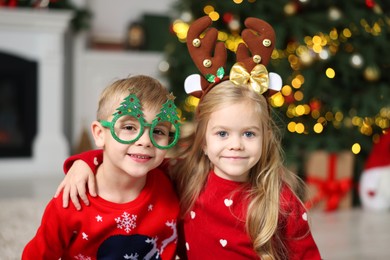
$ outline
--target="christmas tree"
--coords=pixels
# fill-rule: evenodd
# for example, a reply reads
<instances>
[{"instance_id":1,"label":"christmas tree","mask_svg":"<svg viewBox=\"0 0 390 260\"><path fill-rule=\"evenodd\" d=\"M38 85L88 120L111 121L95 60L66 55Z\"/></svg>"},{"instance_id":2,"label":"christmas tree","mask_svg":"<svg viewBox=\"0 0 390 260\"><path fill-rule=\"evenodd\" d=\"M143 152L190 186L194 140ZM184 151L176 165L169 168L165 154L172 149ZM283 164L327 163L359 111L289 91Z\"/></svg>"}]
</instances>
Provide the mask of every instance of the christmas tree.
<instances>
[{"instance_id":1,"label":"christmas tree","mask_svg":"<svg viewBox=\"0 0 390 260\"><path fill-rule=\"evenodd\" d=\"M274 27L276 34L276 46L267 70L280 74L283 80L282 91L270 98L275 118L283 132L283 141L287 159L296 163L302 162L306 152L322 149L332 152L348 150L357 155L357 172L361 171L363 163L373 144L383 132L388 130L390 125L390 52L389 43L390 35L389 0L352 0L348 1L332 0L275 0L271 1L247 0L209 1L197 0L179 0L175 6L177 17L172 23L173 38L166 47L167 61L171 65L167 75L174 92L179 101L183 101L180 105L184 119L190 120L197 103L196 99L185 94L183 90L183 82L188 75L199 73L189 56L185 43L187 30L192 21L207 14L214 21L212 26L219 30L219 40L224 42L229 52L228 70L235 61L234 51L241 40L240 33L243 28L245 19L252 16L265 20Z\"/></svg>"}]
</instances>

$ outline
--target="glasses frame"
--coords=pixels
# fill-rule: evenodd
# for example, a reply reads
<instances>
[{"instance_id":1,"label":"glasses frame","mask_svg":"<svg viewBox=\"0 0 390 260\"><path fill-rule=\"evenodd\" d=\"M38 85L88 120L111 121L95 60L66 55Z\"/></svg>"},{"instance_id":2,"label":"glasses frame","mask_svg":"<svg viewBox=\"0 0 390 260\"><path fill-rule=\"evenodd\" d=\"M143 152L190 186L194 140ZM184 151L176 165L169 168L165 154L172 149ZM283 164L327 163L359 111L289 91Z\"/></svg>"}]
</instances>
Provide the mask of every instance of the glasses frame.
<instances>
[{"instance_id":1,"label":"glasses frame","mask_svg":"<svg viewBox=\"0 0 390 260\"><path fill-rule=\"evenodd\" d=\"M127 115L133 116L133 115L125 113L115 115L111 122L104 120L98 120L104 128L109 128L113 138L120 143L125 144L131 144L139 140L142 135L143 135L145 127L149 127L150 129L149 133L149 137L152 143L156 148L166 150L164 149L169 149L176 145L179 139L180 135L180 124L170 121L172 120L166 120L173 125L176 130L174 134L174 138L173 142L166 146L162 146L156 143L153 136L153 131L157 125L162 121L157 118L153 118L152 123L147 123L142 116L136 117L140 125L140 130L138 136L132 140L128 141L125 141L119 138L115 132L115 124L120 117L125 116L129 116Z\"/></svg>"}]
</instances>

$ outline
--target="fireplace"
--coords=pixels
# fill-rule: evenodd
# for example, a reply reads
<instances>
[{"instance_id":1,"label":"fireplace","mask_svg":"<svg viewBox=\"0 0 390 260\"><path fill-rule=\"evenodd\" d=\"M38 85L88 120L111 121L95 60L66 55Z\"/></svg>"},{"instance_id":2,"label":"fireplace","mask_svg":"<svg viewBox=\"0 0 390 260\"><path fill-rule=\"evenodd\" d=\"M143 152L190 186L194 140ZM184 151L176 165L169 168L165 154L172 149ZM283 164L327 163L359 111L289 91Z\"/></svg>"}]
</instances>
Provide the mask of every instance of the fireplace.
<instances>
[{"instance_id":1,"label":"fireplace","mask_svg":"<svg viewBox=\"0 0 390 260\"><path fill-rule=\"evenodd\" d=\"M10 9L0 8L0 131L0 178L12 178L57 175L62 173L61 167L65 158L69 156L69 143L65 135L64 123L65 119L64 100L66 95L64 86L66 57L65 53L66 37L72 15L72 11L44 10L16 8Z\"/></svg>"},{"instance_id":2,"label":"fireplace","mask_svg":"<svg viewBox=\"0 0 390 260\"><path fill-rule=\"evenodd\" d=\"M37 62L28 60L17 56L5 54L0 52L0 158L7 158L32 157L32 145L36 134L37 126Z\"/></svg>"}]
</instances>

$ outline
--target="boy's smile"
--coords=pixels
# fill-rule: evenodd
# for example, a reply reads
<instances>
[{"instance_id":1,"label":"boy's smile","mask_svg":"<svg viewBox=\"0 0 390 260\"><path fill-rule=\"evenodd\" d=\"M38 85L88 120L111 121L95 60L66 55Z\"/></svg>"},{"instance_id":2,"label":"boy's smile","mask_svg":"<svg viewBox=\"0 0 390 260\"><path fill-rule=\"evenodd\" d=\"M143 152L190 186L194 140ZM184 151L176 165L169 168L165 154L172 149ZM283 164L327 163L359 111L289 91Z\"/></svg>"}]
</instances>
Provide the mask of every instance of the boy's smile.
<instances>
[{"instance_id":1,"label":"boy's smile","mask_svg":"<svg viewBox=\"0 0 390 260\"><path fill-rule=\"evenodd\" d=\"M140 177L145 176L151 170L158 167L162 162L168 150L157 149L151 142L149 134L150 128L145 128L144 132L138 140L131 144L123 144L118 142L112 137L109 129L105 129L105 156L109 156L113 167L117 169L123 169L130 175L134 177ZM159 111L156 109L145 108L143 112L144 113L144 117L147 122L151 122ZM105 164L108 160L104 160Z\"/></svg>"}]
</instances>

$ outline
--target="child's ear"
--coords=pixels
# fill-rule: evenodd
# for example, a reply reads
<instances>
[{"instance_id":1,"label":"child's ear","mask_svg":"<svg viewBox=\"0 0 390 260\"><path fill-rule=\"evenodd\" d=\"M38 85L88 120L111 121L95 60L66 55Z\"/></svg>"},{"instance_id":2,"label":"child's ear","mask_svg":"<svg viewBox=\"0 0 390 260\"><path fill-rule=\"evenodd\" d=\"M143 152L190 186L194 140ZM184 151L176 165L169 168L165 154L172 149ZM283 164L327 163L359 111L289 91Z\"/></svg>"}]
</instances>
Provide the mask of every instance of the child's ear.
<instances>
[{"instance_id":1,"label":"child's ear","mask_svg":"<svg viewBox=\"0 0 390 260\"><path fill-rule=\"evenodd\" d=\"M91 125L91 130L93 137L95 141L95 145L99 148L103 148L105 143L105 130L101 123L97 121L93 121Z\"/></svg>"},{"instance_id":2,"label":"child's ear","mask_svg":"<svg viewBox=\"0 0 390 260\"><path fill-rule=\"evenodd\" d=\"M207 156L208 155L207 152L207 145L205 144L203 144L203 149L202 147L204 154L205 155Z\"/></svg>"}]
</instances>

